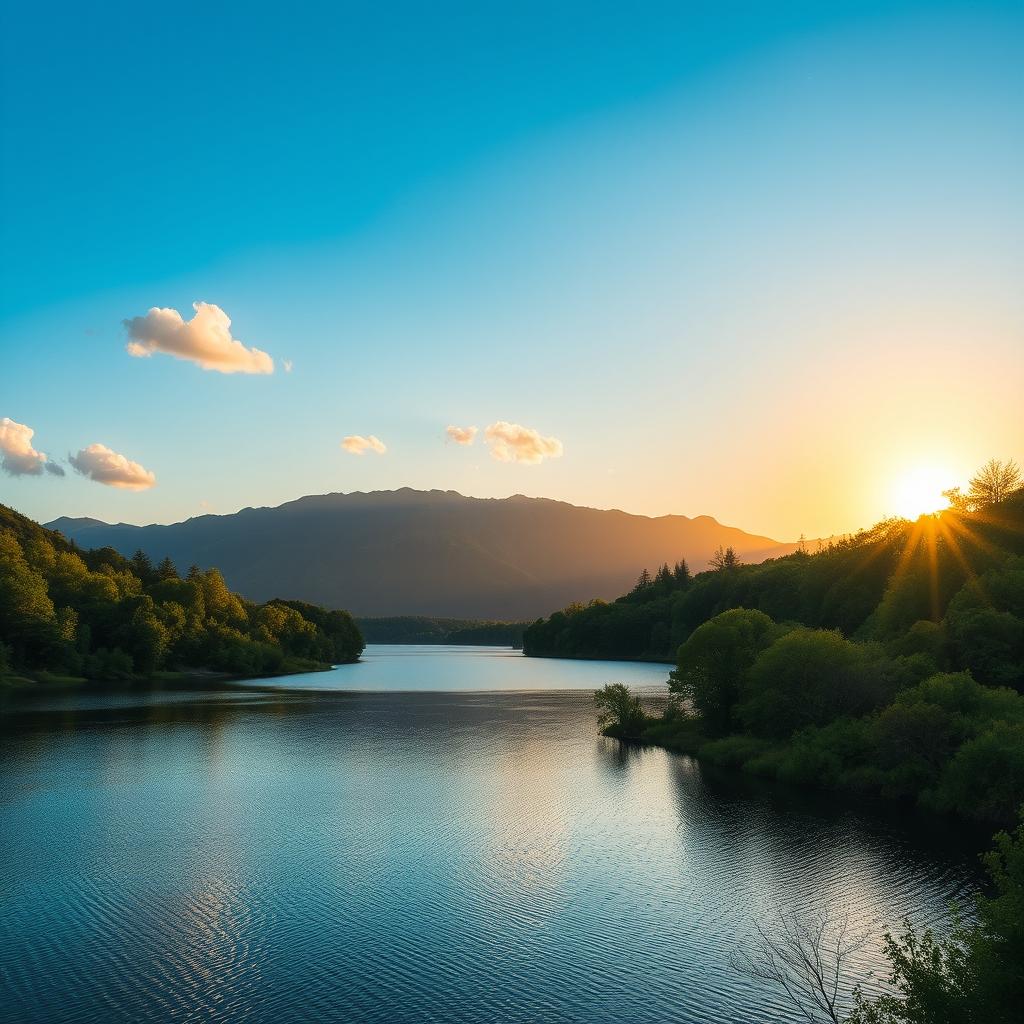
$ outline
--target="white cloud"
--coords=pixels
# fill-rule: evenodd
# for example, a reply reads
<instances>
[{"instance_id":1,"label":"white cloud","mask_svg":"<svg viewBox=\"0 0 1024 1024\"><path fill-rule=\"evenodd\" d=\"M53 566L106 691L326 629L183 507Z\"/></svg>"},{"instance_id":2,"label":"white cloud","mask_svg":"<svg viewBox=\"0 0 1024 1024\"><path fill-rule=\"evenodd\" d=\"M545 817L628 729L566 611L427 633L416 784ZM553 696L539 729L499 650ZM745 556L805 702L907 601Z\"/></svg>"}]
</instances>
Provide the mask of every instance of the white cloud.
<instances>
[{"instance_id":1,"label":"white cloud","mask_svg":"<svg viewBox=\"0 0 1024 1024\"><path fill-rule=\"evenodd\" d=\"M504 421L498 421L488 426L485 431L485 443L489 446L492 457L498 461L528 464L538 464L546 458L562 457L563 445L558 439L551 437L544 437L535 429Z\"/></svg>"},{"instance_id":2,"label":"white cloud","mask_svg":"<svg viewBox=\"0 0 1024 1024\"><path fill-rule=\"evenodd\" d=\"M293 368L293 360L284 359L282 361L282 365L286 373L291 373Z\"/></svg>"},{"instance_id":3,"label":"white cloud","mask_svg":"<svg viewBox=\"0 0 1024 1024\"><path fill-rule=\"evenodd\" d=\"M156 476L141 465L101 444L93 444L79 451L77 455L69 456L69 462L81 474L97 482L117 488L131 490L146 490L156 485Z\"/></svg>"},{"instance_id":4,"label":"white cloud","mask_svg":"<svg viewBox=\"0 0 1024 1024\"><path fill-rule=\"evenodd\" d=\"M155 352L164 352L178 358L193 362L204 369L227 373L270 374L275 370L273 360L267 353L255 348L248 348L240 341L231 336L229 316L215 304L197 302L192 305L196 315L187 323L175 309L153 307L144 317L136 317L123 321L129 336L127 351L134 357L149 357Z\"/></svg>"},{"instance_id":5,"label":"white cloud","mask_svg":"<svg viewBox=\"0 0 1024 1024\"><path fill-rule=\"evenodd\" d=\"M454 425L450 425L446 427L446 433L449 439L460 445L468 446L473 444L475 437L478 432L477 426L461 427Z\"/></svg>"},{"instance_id":6,"label":"white cloud","mask_svg":"<svg viewBox=\"0 0 1024 1024\"><path fill-rule=\"evenodd\" d=\"M64 475L60 467L48 462L47 454L34 449L31 443L35 431L26 425L14 421L5 416L0 421L0 465L6 473L12 476L27 475L41 475L45 470L58 475Z\"/></svg>"},{"instance_id":7,"label":"white cloud","mask_svg":"<svg viewBox=\"0 0 1024 1024\"><path fill-rule=\"evenodd\" d=\"M342 448L351 454L362 455L369 451L383 455L387 450L386 446L380 439L373 435L366 436L356 435L348 435L340 443Z\"/></svg>"}]
</instances>

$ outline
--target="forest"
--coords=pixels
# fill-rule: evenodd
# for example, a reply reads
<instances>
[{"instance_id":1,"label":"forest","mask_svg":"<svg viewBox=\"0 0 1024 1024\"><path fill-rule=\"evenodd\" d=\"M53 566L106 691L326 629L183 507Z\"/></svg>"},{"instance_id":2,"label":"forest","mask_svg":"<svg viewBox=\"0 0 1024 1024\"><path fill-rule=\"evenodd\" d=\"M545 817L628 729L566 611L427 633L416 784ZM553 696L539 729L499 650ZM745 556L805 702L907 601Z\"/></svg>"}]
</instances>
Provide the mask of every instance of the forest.
<instances>
[{"instance_id":1,"label":"forest","mask_svg":"<svg viewBox=\"0 0 1024 1024\"><path fill-rule=\"evenodd\" d=\"M173 673L215 672L230 676L262 676L315 669L357 660L365 645L358 628L348 612L327 610L304 602L277 600L255 605L229 590L219 570L190 568L183 577L169 558L155 565L140 551L128 560L111 548L83 551L56 531L46 529L0 504L0 681L95 680L143 680Z\"/></svg>"},{"instance_id":2,"label":"forest","mask_svg":"<svg viewBox=\"0 0 1024 1024\"><path fill-rule=\"evenodd\" d=\"M528 623L465 619L410 615L402 616L357 618L356 622L368 643L402 644L487 645L521 648L523 633Z\"/></svg>"},{"instance_id":3,"label":"forest","mask_svg":"<svg viewBox=\"0 0 1024 1024\"><path fill-rule=\"evenodd\" d=\"M912 522L892 519L842 542L748 567L724 551L710 570L691 577L684 564L643 575L633 591L613 603L570 607L530 626L525 635L526 654L578 657L663 657L675 652L668 707L660 717L648 718L636 696L614 684L598 694L607 732L697 754L704 760L784 781L914 801L924 806L999 824L1013 824L1024 797L1024 491L1014 464L991 463L974 479L970 493L950 492L950 509Z\"/></svg>"}]
</instances>

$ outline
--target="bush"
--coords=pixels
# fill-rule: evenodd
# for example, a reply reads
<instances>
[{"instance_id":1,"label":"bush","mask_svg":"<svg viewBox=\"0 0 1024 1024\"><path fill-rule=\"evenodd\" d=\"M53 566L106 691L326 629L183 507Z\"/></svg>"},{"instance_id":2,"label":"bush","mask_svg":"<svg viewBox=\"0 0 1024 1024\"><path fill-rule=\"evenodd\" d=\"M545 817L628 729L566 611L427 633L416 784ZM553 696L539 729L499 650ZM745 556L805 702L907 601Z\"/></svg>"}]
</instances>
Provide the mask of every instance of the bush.
<instances>
[{"instance_id":1,"label":"bush","mask_svg":"<svg viewBox=\"0 0 1024 1024\"><path fill-rule=\"evenodd\" d=\"M764 755L770 748L770 744L765 740L751 736L739 734L706 742L700 749L700 758L716 765L738 768Z\"/></svg>"},{"instance_id":2,"label":"bush","mask_svg":"<svg viewBox=\"0 0 1024 1024\"><path fill-rule=\"evenodd\" d=\"M951 711L930 703L897 703L884 709L874 721L871 730L875 762L881 773L883 791L886 795L917 797L922 791L936 783L950 758L971 731L970 723L961 712Z\"/></svg>"},{"instance_id":3,"label":"bush","mask_svg":"<svg viewBox=\"0 0 1024 1024\"><path fill-rule=\"evenodd\" d=\"M824 725L838 717L862 714L885 702L895 687L891 663L881 657L877 648L852 643L837 632L800 628L781 637L759 656L751 668L743 688L743 699L738 709L740 719L756 735L784 738L807 726Z\"/></svg>"},{"instance_id":4,"label":"bush","mask_svg":"<svg viewBox=\"0 0 1024 1024\"><path fill-rule=\"evenodd\" d=\"M623 683L607 685L595 693L595 702L600 710L599 723L605 733L623 738L639 739L648 720L639 701Z\"/></svg>"},{"instance_id":5,"label":"bush","mask_svg":"<svg viewBox=\"0 0 1024 1024\"><path fill-rule=\"evenodd\" d=\"M1024 793L1024 725L998 722L990 728L964 744L944 769L941 780L935 790L927 795L928 802L940 809L954 811L965 816L987 821L1009 823L1015 819Z\"/></svg>"},{"instance_id":6,"label":"bush","mask_svg":"<svg viewBox=\"0 0 1024 1024\"><path fill-rule=\"evenodd\" d=\"M777 757L775 774L782 782L818 787L838 787L848 785L851 777L863 764L870 752L870 727L865 720L842 718L821 727L810 727L797 733Z\"/></svg>"}]
</instances>

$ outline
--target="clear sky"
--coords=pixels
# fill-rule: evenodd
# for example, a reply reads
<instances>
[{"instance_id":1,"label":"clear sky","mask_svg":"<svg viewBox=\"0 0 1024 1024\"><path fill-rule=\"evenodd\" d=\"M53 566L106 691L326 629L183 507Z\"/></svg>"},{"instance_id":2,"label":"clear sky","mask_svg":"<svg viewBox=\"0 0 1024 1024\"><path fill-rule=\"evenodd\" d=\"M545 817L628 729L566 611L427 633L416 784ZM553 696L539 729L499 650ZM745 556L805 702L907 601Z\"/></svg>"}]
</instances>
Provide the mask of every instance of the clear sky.
<instances>
[{"instance_id":1,"label":"clear sky","mask_svg":"<svg viewBox=\"0 0 1024 1024\"><path fill-rule=\"evenodd\" d=\"M518 492L650 514L703 514L781 539L846 532L895 511L907 474L960 484L987 457L1024 457L1024 7L1017 3L551 3L532 4L94 4L8 5L0 31L3 71L0 415L35 432L6 427L9 473L0 473L0 500L42 521L67 513L145 524L277 503L308 493L414 486L496 497ZM230 345L213 312L188 329L154 306L192 318L196 301L220 307L242 345L268 354L273 373L209 369L267 370L268 358ZM445 437L447 425L480 428L472 446ZM34 450L65 473L42 472Z\"/></svg>"}]
</instances>

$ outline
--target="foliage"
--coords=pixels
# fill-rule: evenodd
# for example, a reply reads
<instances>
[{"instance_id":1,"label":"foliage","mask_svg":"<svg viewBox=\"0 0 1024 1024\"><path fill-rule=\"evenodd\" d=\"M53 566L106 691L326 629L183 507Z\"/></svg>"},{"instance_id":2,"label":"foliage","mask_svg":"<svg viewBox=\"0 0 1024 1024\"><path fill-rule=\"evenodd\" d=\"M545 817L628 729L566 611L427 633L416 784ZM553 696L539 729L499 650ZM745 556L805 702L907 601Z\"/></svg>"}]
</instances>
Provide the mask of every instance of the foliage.
<instances>
[{"instance_id":1,"label":"foliage","mask_svg":"<svg viewBox=\"0 0 1024 1024\"><path fill-rule=\"evenodd\" d=\"M722 613L697 628L679 650L677 669L671 675L669 686L671 691L690 703L704 721L707 732L712 735L723 735L731 732L734 724L734 710L740 694L740 685L757 657L775 638L776 628L771 619L760 611L739 608Z\"/></svg>"},{"instance_id":2,"label":"foliage","mask_svg":"<svg viewBox=\"0 0 1024 1024\"><path fill-rule=\"evenodd\" d=\"M15 673L38 677L46 673L110 680L146 678L161 670L211 669L236 675L260 675L357 659L363 648L362 636L347 612L329 611L299 602L277 601L258 606L231 592L216 569L202 571L194 566L183 580L169 558L155 567L141 551L128 560L109 548L83 552L58 533L43 528L4 506L0 508L0 674Z\"/></svg>"},{"instance_id":3,"label":"foliage","mask_svg":"<svg viewBox=\"0 0 1024 1024\"><path fill-rule=\"evenodd\" d=\"M1020 1006L1024 1005L1024 824L1011 834L1003 832L995 836L995 848L984 857L995 894L975 898L976 922L967 926L955 911L948 936L939 939L930 929L919 931L908 919L901 936L885 935L885 950L891 966L889 981L895 992L868 1001L860 992L849 1024L1002 1024L1019 1019Z\"/></svg>"},{"instance_id":4,"label":"foliage","mask_svg":"<svg viewBox=\"0 0 1024 1024\"><path fill-rule=\"evenodd\" d=\"M878 640L895 654L925 654L936 669L970 668L983 683L1024 686L1024 493L1020 490L972 512L952 510L914 523L890 519L846 539L754 565L735 565L691 575L688 569L679 575L665 565L653 575L644 572L635 588L613 602L596 601L570 606L530 625L524 633L524 652L534 656L644 658L674 662L678 649L698 627L721 612L737 608L761 611L779 623L794 623L817 629L838 630L850 640Z\"/></svg>"},{"instance_id":5,"label":"foliage","mask_svg":"<svg viewBox=\"0 0 1024 1024\"><path fill-rule=\"evenodd\" d=\"M604 733L622 738L635 738L640 735L647 721L647 717L638 698L632 694L626 684L616 683L607 685L595 693L595 702L600 710L599 723Z\"/></svg>"},{"instance_id":6,"label":"foliage","mask_svg":"<svg viewBox=\"0 0 1024 1024\"><path fill-rule=\"evenodd\" d=\"M1022 478L1019 466L1012 459L1005 462L993 458L988 461L969 482L969 489L966 495L962 495L959 487L943 492L952 507L962 511L976 511L1000 504L1013 494L1022 484Z\"/></svg>"},{"instance_id":7,"label":"foliage","mask_svg":"<svg viewBox=\"0 0 1024 1024\"><path fill-rule=\"evenodd\" d=\"M1008 494L994 485L965 512L954 510L913 523L892 520L812 555L804 551L757 566L735 565L677 579L672 571L645 574L633 591L614 602L572 606L528 627L524 639L527 654L642 658L676 645L679 659L668 684L677 699L663 717L646 723L643 739L780 781L911 801L928 808L997 823L1013 822L1024 791L1024 490ZM990 466L977 479L988 478L996 471Z\"/></svg>"},{"instance_id":8,"label":"foliage","mask_svg":"<svg viewBox=\"0 0 1024 1024\"><path fill-rule=\"evenodd\" d=\"M863 714L881 705L893 696L895 671L893 665L875 645L856 644L844 638L839 632L798 628L785 634L763 650L747 671L741 683L743 700L738 712L741 721L753 734L783 739L806 726L819 726L844 716Z\"/></svg>"}]
</instances>

